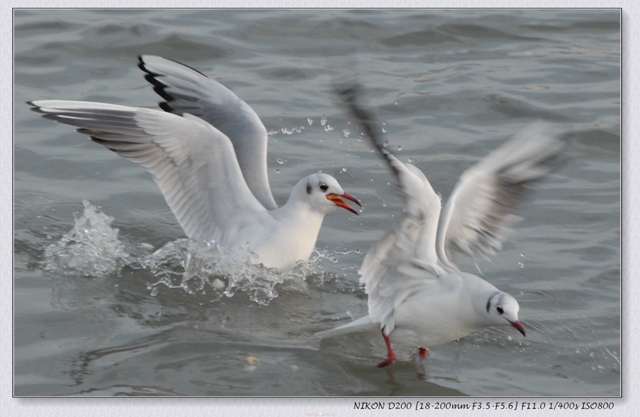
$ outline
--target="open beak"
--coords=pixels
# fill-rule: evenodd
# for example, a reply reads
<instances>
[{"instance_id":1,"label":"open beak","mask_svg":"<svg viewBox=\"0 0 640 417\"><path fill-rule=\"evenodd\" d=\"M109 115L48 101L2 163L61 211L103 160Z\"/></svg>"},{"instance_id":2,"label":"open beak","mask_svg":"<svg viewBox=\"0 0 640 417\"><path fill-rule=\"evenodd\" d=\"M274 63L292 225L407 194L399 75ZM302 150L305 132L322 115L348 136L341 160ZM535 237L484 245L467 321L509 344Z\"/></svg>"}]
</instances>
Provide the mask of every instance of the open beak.
<instances>
[{"instance_id":1,"label":"open beak","mask_svg":"<svg viewBox=\"0 0 640 417\"><path fill-rule=\"evenodd\" d=\"M519 331L522 335L526 337L525 331L520 321L517 321L513 322L509 321L510 324Z\"/></svg>"},{"instance_id":2,"label":"open beak","mask_svg":"<svg viewBox=\"0 0 640 417\"><path fill-rule=\"evenodd\" d=\"M362 207L359 201L355 198L347 193L340 195L333 193L327 194L326 198L331 201L336 205L349 211L357 215L360 214L342 200L341 197L349 200L356 203L358 206Z\"/></svg>"}]
</instances>

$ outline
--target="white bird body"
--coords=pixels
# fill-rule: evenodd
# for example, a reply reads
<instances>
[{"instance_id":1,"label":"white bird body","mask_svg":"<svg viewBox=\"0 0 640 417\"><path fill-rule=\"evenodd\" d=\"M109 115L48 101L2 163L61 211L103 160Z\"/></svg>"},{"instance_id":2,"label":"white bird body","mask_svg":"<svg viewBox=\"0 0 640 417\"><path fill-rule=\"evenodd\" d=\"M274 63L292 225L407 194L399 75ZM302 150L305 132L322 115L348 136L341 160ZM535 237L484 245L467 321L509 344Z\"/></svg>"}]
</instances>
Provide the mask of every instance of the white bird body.
<instances>
[{"instance_id":1,"label":"white bird body","mask_svg":"<svg viewBox=\"0 0 640 417\"><path fill-rule=\"evenodd\" d=\"M483 300L487 300L492 293L500 292L497 288L474 275L458 271L446 272L436 285L424 286L411 295L396 309L394 314L395 330L391 335L391 340L394 341L394 332L398 340L406 344L411 339L411 345L416 346L432 347L459 339L493 324L490 320L483 320L486 312ZM425 304L428 300L429 305L428 310L429 314L425 316ZM422 317L418 321L415 317Z\"/></svg>"},{"instance_id":2,"label":"white bird body","mask_svg":"<svg viewBox=\"0 0 640 417\"><path fill-rule=\"evenodd\" d=\"M551 169L549 164L565 146L551 131L548 125L541 123L532 124L464 173L456 185L443 210L439 198L422 172L412 164L404 164L388 151L377 136L372 117L358 104L357 85L347 85L338 91L346 105L385 160L395 176L404 211L392 229L369 250L359 271L368 297L368 315L342 326L316 334L322 338L373 328L381 329L388 351L388 358L378 366L387 366L396 359L391 343L399 342L420 347L420 357L426 357L427 348L450 342L490 326L511 325L524 335L524 329L518 318L519 304L514 298L476 275L460 271L450 259L451 250L457 250L470 255L479 254L485 257L501 247L501 243L517 218L513 213L523 201L528 184L540 179Z\"/></svg>"},{"instance_id":3,"label":"white bird body","mask_svg":"<svg viewBox=\"0 0 640 417\"><path fill-rule=\"evenodd\" d=\"M313 251L324 216L338 207L357 213L340 198L345 198L360 204L356 199L343 191L337 180L328 174L318 173L310 175L296 184L286 204L278 209L271 194L266 168L267 132L256 113L244 102L223 86L200 73L179 63L155 56L141 56L140 66L147 74L146 78L166 101L159 104L164 111L94 102L55 100L39 100L29 103L46 118L77 127L78 132L88 135L97 143L140 165L150 172L187 236L192 239L215 243L229 249L245 247L258 256L250 260L281 271L290 269L299 261L307 260Z\"/></svg>"}]
</instances>

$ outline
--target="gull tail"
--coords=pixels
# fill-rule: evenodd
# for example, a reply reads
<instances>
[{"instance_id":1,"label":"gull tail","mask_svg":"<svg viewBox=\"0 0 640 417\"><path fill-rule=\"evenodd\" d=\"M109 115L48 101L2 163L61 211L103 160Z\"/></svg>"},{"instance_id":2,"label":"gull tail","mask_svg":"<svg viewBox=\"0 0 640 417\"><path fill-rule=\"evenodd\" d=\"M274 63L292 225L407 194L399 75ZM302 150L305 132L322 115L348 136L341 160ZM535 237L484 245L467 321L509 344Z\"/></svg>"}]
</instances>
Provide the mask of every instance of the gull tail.
<instances>
[{"instance_id":1,"label":"gull tail","mask_svg":"<svg viewBox=\"0 0 640 417\"><path fill-rule=\"evenodd\" d=\"M366 316L341 326L328 330L319 332L314 335L319 338L324 338L337 336L358 331L362 331L377 328L376 324L372 322L371 318L368 316Z\"/></svg>"}]
</instances>

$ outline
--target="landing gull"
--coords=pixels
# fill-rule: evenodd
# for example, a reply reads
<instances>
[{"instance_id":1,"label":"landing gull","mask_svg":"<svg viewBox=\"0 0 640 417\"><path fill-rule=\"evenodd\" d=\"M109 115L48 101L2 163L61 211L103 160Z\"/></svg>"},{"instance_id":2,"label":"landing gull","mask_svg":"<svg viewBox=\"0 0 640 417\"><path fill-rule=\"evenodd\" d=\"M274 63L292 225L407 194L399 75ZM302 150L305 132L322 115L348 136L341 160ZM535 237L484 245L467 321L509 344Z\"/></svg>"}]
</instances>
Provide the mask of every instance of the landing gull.
<instances>
[{"instance_id":1,"label":"landing gull","mask_svg":"<svg viewBox=\"0 0 640 417\"><path fill-rule=\"evenodd\" d=\"M315 173L299 181L294 187L286 204L278 208L270 191L267 173L267 131L254 110L224 86L197 71L177 62L155 56L144 55L139 58L139 66L146 74L146 78L165 102L160 103L160 110L84 101L40 100L29 102L33 110L43 114L45 118L76 127L78 132L90 136L93 141L142 166L150 173L185 233L191 239L216 243L226 248L246 247L259 256L251 261L281 271L289 270L299 261L307 260L313 251L324 216L339 207L358 214L343 198L361 205L354 197L344 191L336 179L325 173Z\"/></svg>"},{"instance_id":2,"label":"landing gull","mask_svg":"<svg viewBox=\"0 0 640 417\"><path fill-rule=\"evenodd\" d=\"M391 343L399 342L418 348L419 357L425 359L429 348L458 339L491 326L511 325L525 337L525 330L518 318L519 305L515 298L475 275L461 271L452 261L452 250L472 256L486 256L501 248L501 243L518 218L514 213L523 203L531 185L545 176L554 166L564 145L548 124L541 122L532 123L464 173L459 180L442 211L440 197L435 193L424 174L416 166L399 161L383 144L371 113L360 102L360 87L356 82L341 81L336 86L343 103L392 171L404 211L392 229L372 247L365 257L359 272L368 298L368 315L333 329L317 333L321 338L370 329L380 329L387 348L387 358L378 367L388 366L397 359Z\"/></svg>"}]
</instances>

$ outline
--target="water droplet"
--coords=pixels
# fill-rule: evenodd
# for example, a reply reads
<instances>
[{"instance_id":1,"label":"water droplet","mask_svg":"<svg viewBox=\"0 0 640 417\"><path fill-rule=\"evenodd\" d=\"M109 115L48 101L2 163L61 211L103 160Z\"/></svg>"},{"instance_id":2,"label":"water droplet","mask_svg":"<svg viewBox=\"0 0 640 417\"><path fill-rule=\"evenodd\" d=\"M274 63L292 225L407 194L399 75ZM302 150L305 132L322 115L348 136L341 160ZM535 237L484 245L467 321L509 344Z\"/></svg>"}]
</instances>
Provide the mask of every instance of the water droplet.
<instances>
[{"instance_id":1,"label":"water droplet","mask_svg":"<svg viewBox=\"0 0 640 417\"><path fill-rule=\"evenodd\" d=\"M332 131L335 129L330 125L326 125L324 128L325 131Z\"/></svg>"},{"instance_id":2,"label":"water droplet","mask_svg":"<svg viewBox=\"0 0 640 417\"><path fill-rule=\"evenodd\" d=\"M321 118L320 122L321 126L325 126L325 125L327 121L326 117L323 115Z\"/></svg>"},{"instance_id":3,"label":"water droplet","mask_svg":"<svg viewBox=\"0 0 640 417\"><path fill-rule=\"evenodd\" d=\"M519 269L520 268L524 268L524 264L520 262L518 262Z\"/></svg>"},{"instance_id":4,"label":"water droplet","mask_svg":"<svg viewBox=\"0 0 640 417\"><path fill-rule=\"evenodd\" d=\"M401 151L402 150L402 146L400 145L398 145L397 148L398 151Z\"/></svg>"},{"instance_id":5,"label":"water droplet","mask_svg":"<svg viewBox=\"0 0 640 417\"><path fill-rule=\"evenodd\" d=\"M385 141L384 141L382 145L384 148L388 147L389 143L389 141L387 140ZM384 132L384 129L383 130Z\"/></svg>"},{"instance_id":6,"label":"water droplet","mask_svg":"<svg viewBox=\"0 0 640 417\"><path fill-rule=\"evenodd\" d=\"M277 169L276 167L275 171L276 173L280 173L280 169Z\"/></svg>"},{"instance_id":7,"label":"water droplet","mask_svg":"<svg viewBox=\"0 0 640 417\"><path fill-rule=\"evenodd\" d=\"M410 158L408 158L408 162L411 163L413 162L413 160L410 156Z\"/></svg>"},{"instance_id":8,"label":"water droplet","mask_svg":"<svg viewBox=\"0 0 640 417\"><path fill-rule=\"evenodd\" d=\"M307 120L309 125L311 126L313 123L313 119L310 117L309 116Z\"/></svg>"},{"instance_id":9,"label":"water droplet","mask_svg":"<svg viewBox=\"0 0 640 417\"><path fill-rule=\"evenodd\" d=\"M387 132L386 128L382 128L382 132L385 133Z\"/></svg>"},{"instance_id":10,"label":"water droplet","mask_svg":"<svg viewBox=\"0 0 640 417\"><path fill-rule=\"evenodd\" d=\"M525 257L525 254L523 253L520 254L521 257Z\"/></svg>"},{"instance_id":11,"label":"water droplet","mask_svg":"<svg viewBox=\"0 0 640 417\"><path fill-rule=\"evenodd\" d=\"M344 129L343 132L345 138L348 138L350 134L350 131L348 129Z\"/></svg>"},{"instance_id":12,"label":"water droplet","mask_svg":"<svg viewBox=\"0 0 640 417\"><path fill-rule=\"evenodd\" d=\"M276 158L276 162L281 165L285 163L284 162L282 159L278 158L277 160Z\"/></svg>"}]
</instances>

